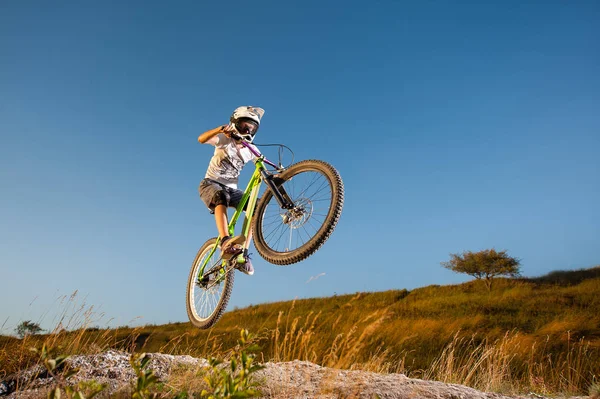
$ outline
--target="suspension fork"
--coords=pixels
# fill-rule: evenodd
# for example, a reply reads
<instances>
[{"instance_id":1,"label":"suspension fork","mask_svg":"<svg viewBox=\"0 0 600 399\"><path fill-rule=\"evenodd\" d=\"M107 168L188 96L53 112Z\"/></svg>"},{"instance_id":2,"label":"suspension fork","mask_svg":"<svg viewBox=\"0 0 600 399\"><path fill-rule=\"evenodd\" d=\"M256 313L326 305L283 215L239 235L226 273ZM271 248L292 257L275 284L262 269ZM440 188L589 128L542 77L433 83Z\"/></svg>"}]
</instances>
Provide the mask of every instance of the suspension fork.
<instances>
[{"instance_id":1,"label":"suspension fork","mask_svg":"<svg viewBox=\"0 0 600 399\"><path fill-rule=\"evenodd\" d=\"M282 185L283 181L268 172L260 162L259 169L263 180L269 188L273 194L280 207L287 210L294 208L294 204L292 200Z\"/></svg>"},{"instance_id":2,"label":"suspension fork","mask_svg":"<svg viewBox=\"0 0 600 399\"><path fill-rule=\"evenodd\" d=\"M256 157L255 161L256 168L260 173L263 179L275 197L281 208L286 210L293 209L294 205L292 200L282 186L283 181L279 182L275 182L276 178L267 171L263 163L265 163L279 170L280 168L272 162L267 159L251 145L245 141L242 141L242 145L251 151Z\"/></svg>"}]
</instances>

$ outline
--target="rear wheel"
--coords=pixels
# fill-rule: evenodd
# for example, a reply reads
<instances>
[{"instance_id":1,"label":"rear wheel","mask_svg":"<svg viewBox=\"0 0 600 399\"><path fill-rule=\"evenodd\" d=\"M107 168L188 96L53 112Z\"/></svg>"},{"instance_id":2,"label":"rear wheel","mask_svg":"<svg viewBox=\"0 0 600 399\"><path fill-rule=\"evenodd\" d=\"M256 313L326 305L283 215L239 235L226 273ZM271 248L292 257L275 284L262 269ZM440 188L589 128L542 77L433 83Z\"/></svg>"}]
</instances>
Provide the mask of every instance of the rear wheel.
<instances>
[{"instance_id":1,"label":"rear wheel","mask_svg":"<svg viewBox=\"0 0 600 399\"><path fill-rule=\"evenodd\" d=\"M220 252L218 248L211 254L211 252L216 245L216 237L205 242L198 252L194 261L189 275L186 296L186 304L188 316L193 325L200 328L207 329L216 323L221 317L225 310L232 291L234 279L234 272L230 266L222 266L222 262L219 256ZM199 276L200 267L207 260L206 267L203 276Z\"/></svg>"},{"instance_id":2,"label":"rear wheel","mask_svg":"<svg viewBox=\"0 0 600 399\"><path fill-rule=\"evenodd\" d=\"M301 261L316 252L329 237L335 228L342 211L344 192L342 180L336 169L326 162L315 160L308 160L294 164L283 172L275 179L278 186L282 187L294 204L294 209L282 209L270 190L266 190L257 206L253 225L256 250L266 261L277 265L287 265Z\"/></svg>"}]
</instances>

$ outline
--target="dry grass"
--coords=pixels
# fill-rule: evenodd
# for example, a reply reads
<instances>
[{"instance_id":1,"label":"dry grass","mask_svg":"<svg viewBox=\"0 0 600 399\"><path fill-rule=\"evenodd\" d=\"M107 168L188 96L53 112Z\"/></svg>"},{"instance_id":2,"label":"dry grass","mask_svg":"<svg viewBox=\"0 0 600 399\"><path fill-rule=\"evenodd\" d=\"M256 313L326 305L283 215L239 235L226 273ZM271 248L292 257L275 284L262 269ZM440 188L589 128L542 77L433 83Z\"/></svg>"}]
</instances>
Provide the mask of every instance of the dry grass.
<instances>
[{"instance_id":1,"label":"dry grass","mask_svg":"<svg viewBox=\"0 0 600 399\"><path fill-rule=\"evenodd\" d=\"M286 313L280 311L274 328L267 331L270 357L272 361L307 360L327 367L382 372L400 372L410 376L466 385L485 391L512 393L535 392L542 394L584 394L597 381L600 370L600 342L593 337L598 335L598 319L572 313L561 320L550 320L533 334L515 328L503 331L498 328L476 333L461 332L461 327L476 328L486 320L480 314L467 320L431 318L412 320L393 320L393 305L373 311L355 320L352 325L346 324L348 314L340 314L332 321L327 321L321 312L309 312L307 316L296 315L294 301ZM425 368L415 367L406 358L423 355L423 347L417 347L424 341L433 354ZM397 331L402 331L401 339L395 341L395 348L405 344L405 349L395 350L380 337L398 336ZM520 287L510 290L509 295L522 303L521 291L531 291L531 287ZM433 307L432 302L443 302L444 298L428 298L426 306ZM354 297L340 308L353 306ZM584 331L592 332L592 339L585 339ZM555 299L550 297L548 301L565 302L561 297ZM437 352L431 341L442 345ZM586 282L587 286L598 287L597 283ZM327 335L326 331L337 331L335 336ZM393 324L397 333L390 333ZM586 289L585 295L594 294Z\"/></svg>"},{"instance_id":2,"label":"dry grass","mask_svg":"<svg viewBox=\"0 0 600 399\"><path fill-rule=\"evenodd\" d=\"M600 383L596 382L592 384L589 390L589 399L600 399Z\"/></svg>"},{"instance_id":3,"label":"dry grass","mask_svg":"<svg viewBox=\"0 0 600 399\"><path fill-rule=\"evenodd\" d=\"M321 313L310 312L302 322L302 317L292 317L295 304L295 300L284 318L284 312L279 313L275 328L267 331L268 342L272 356L268 360L278 362L297 360L304 360L319 364L325 367L380 372L404 372L404 358L392 361L394 357L389 349L385 348L385 344L381 343L374 351L369 353L368 360L358 363L356 359L363 354L369 341L381 326L390 317L387 309L376 311L357 321L349 330L336 334L332 340L323 342L321 333L317 330ZM339 331L338 326L342 318L340 314L333 323L331 331ZM263 336L262 341L266 341Z\"/></svg>"},{"instance_id":4,"label":"dry grass","mask_svg":"<svg viewBox=\"0 0 600 399\"><path fill-rule=\"evenodd\" d=\"M197 366L192 367L186 366L181 366L171 370L168 381L165 384L164 390L171 394L186 393L191 396L192 393L202 392L202 390L207 388L208 386L204 379L206 372L205 367ZM172 398L175 395L171 395Z\"/></svg>"},{"instance_id":5,"label":"dry grass","mask_svg":"<svg viewBox=\"0 0 600 399\"><path fill-rule=\"evenodd\" d=\"M510 393L569 394L592 394L600 376L600 278L582 279L580 272L577 281L569 283L569 274L560 274L560 283L540 278L534 282L523 280L498 280L490 293L476 282L452 286L430 286L409 292L404 290L339 296L251 306L227 313L213 329L206 331L192 328L188 323L113 329L89 329L98 322L92 308L72 304L74 297L65 299L69 311L63 312L51 334L27 337L22 340L0 336L0 377L36 363L28 349L32 346L40 347L44 342L55 347L62 346L64 353L95 353L111 348L175 354L187 354L198 357L220 356L226 358L235 341L240 327L258 333L256 342L262 349L257 359L263 362L305 360L328 367L390 373L403 373L409 376L463 384L482 390ZM193 369L173 378L173 390L182 389L195 378Z\"/></svg>"},{"instance_id":6,"label":"dry grass","mask_svg":"<svg viewBox=\"0 0 600 399\"><path fill-rule=\"evenodd\" d=\"M433 361L430 367L423 372L423 379L437 380L448 383L459 383L487 391L506 391L507 385L511 386L514 382L512 374L511 365L516 355L515 348L518 344L516 336L508 333L500 340L490 342L486 339L478 343L474 335L470 338L462 337L457 332L452 340L443 350L439 357Z\"/></svg>"}]
</instances>

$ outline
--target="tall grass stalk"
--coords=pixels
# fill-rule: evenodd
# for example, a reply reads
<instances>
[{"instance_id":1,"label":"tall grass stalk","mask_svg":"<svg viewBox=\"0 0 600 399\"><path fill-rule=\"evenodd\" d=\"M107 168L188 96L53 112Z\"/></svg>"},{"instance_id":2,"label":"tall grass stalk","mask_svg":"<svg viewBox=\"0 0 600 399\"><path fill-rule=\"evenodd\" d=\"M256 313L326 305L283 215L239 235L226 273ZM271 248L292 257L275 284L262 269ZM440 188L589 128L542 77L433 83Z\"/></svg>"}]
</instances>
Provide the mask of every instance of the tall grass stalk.
<instances>
[{"instance_id":1,"label":"tall grass stalk","mask_svg":"<svg viewBox=\"0 0 600 399\"><path fill-rule=\"evenodd\" d=\"M108 329L90 328L105 316L95 312L93 306L88 307L83 303L78 303L77 291L69 295L62 296L58 301L62 309L54 319L54 325L47 334L27 335L20 340L10 337L2 337L0 352L0 377L19 371L37 364L39 359L30 349L45 346L49 348L56 348L66 355L72 354L99 353L117 344L114 330Z\"/></svg>"},{"instance_id":2,"label":"tall grass stalk","mask_svg":"<svg viewBox=\"0 0 600 399\"><path fill-rule=\"evenodd\" d=\"M486 391L501 391L506 390L507 386L514 382L510 366L515 356L515 350L518 345L516 336L508 333L500 340L489 342L486 337L478 343L477 336L461 337L457 331L450 343L444 348L442 352L423 373L423 379L436 380L448 383L456 383L474 387Z\"/></svg>"},{"instance_id":3,"label":"tall grass stalk","mask_svg":"<svg viewBox=\"0 0 600 399\"><path fill-rule=\"evenodd\" d=\"M452 340L432 363L430 367L422 372L422 378L452 383L458 383L486 391L505 392L518 392L531 391L543 394L548 394L560 392L564 394L579 394L592 384L597 377L594 370L597 361L589 350L589 343L582 339L572 342L570 334L567 334L569 349L566 353L555 353L546 345L540 347L535 341L531 346L526 346L527 341L519 332L511 331L505 334L502 339L491 341L487 338L480 339L474 335L469 338L461 337L458 332Z\"/></svg>"},{"instance_id":4,"label":"tall grass stalk","mask_svg":"<svg viewBox=\"0 0 600 399\"><path fill-rule=\"evenodd\" d=\"M368 360L361 362L356 362L359 357L364 354L365 347L374 334L389 316L386 309L371 313L356 323L347 331L339 333L329 340L324 340L318 322L322 312L311 312L303 319L299 317L291 318L293 304L286 316L280 311L277 320L276 327L267 334L271 347L272 361L277 362L300 360L314 362L326 367L382 372L404 372L404 358L395 359L390 350L386 349L384 344L380 344L375 351L366 356ZM333 323L334 327L339 323L341 315Z\"/></svg>"}]
</instances>

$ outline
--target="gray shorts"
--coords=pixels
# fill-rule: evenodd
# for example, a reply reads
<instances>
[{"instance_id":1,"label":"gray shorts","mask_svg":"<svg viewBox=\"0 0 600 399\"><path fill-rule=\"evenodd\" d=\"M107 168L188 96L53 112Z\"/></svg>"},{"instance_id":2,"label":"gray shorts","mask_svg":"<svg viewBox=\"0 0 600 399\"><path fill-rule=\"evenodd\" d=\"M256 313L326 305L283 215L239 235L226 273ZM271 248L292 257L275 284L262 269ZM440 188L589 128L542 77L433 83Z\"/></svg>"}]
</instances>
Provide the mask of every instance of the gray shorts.
<instances>
[{"instance_id":1,"label":"gray shorts","mask_svg":"<svg viewBox=\"0 0 600 399\"><path fill-rule=\"evenodd\" d=\"M237 208L243 196L243 191L226 186L211 179L206 178L201 181L198 189L200 198L209 209L211 213L214 213L214 209L216 205L222 204L230 207Z\"/></svg>"}]
</instances>

